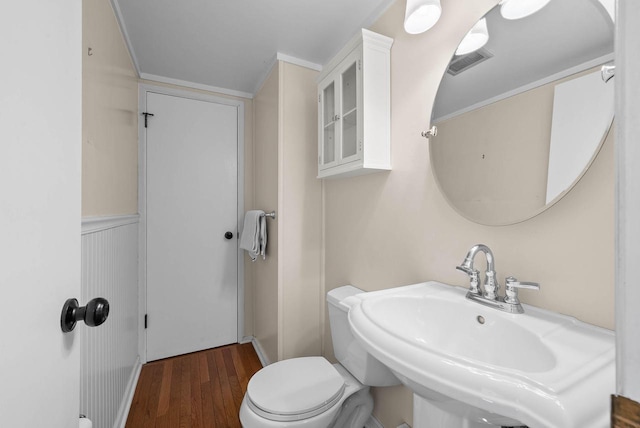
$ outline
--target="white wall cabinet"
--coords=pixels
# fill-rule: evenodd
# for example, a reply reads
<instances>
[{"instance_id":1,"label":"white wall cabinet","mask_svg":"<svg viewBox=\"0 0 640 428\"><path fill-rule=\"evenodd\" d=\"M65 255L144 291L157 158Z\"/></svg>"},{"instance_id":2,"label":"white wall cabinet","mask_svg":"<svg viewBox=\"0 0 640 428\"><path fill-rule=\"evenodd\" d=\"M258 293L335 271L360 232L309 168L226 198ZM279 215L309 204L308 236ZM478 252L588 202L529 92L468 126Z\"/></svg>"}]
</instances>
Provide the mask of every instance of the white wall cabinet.
<instances>
[{"instance_id":1,"label":"white wall cabinet","mask_svg":"<svg viewBox=\"0 0 640 428\"><path fill-rule=\"evenodd\" d=\"M390 50L394 39L363 29L328 63L318 78L318 151L318 178L343 177L391 169L390 132Z\"/></svg>"}]
</instances>

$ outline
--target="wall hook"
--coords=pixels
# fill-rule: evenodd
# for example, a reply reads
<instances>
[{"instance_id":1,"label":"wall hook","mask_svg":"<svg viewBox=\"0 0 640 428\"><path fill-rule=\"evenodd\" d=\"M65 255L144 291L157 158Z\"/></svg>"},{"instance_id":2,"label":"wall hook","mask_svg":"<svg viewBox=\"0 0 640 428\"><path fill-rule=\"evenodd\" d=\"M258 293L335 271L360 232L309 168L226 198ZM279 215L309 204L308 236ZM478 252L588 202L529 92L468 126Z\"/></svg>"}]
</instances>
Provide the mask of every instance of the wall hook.
<instances>
[{"instance_id":1,"label":"wall hook","mask_svg":"<svg viewBox=\"0 0 640 428\"><path fill-rule=\"evenodd\" d=\"M606 83L610 80L615 76L615 65L603 65L601 69L601 74L602 80Z\"/></svg>"},{"instance_id":2,"label":"wall hook","mask_svg":"<svg viewBox=\"0 0 640 428\"><path fill-rule=\"evenodd\" d=\"M429 139L430 137L434 137L437 136L437 128L434 124L428 131L423 131L421 134L421 136L426 138Z\"/></svg>"}]
</instances>

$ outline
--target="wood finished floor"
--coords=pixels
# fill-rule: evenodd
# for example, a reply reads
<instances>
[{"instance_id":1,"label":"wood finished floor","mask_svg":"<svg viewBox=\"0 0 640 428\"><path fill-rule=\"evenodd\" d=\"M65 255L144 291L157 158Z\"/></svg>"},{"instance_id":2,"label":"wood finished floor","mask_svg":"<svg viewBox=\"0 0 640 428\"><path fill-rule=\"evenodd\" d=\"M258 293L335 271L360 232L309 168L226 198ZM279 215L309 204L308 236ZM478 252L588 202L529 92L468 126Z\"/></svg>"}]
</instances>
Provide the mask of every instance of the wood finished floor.
<instances>
[{"instance_id":1,"label":"wood finished floor","mask_svg":"<svg viewBox=\"0 0 640 428\"><path fill-rule=\"evenodd\" d=\"M262 367L251 343L230 345L143 364L125 428L225 428L240 427L238 412L250 377Z\"/></svg>"}]
</instances>

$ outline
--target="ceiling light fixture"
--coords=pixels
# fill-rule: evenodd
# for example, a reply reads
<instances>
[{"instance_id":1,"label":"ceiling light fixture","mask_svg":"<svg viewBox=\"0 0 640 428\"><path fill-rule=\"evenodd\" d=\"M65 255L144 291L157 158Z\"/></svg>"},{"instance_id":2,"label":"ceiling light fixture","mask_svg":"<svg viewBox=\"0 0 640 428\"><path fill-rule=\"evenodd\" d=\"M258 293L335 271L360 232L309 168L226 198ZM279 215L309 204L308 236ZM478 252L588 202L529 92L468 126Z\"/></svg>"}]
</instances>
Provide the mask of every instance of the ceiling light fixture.
<instances>
[{"instance_id":1,"label":"ceiling light fixture","mask_svg":"<svg viewBox=\"0 0 640 428\"><path fill-rule=\"evenodd\" d=\"M441 8L440 0L407 0L404 24L405 31L410 34L418 34L426 31L433 27L440 17L442 9Z\"/></svg>"},{"instance_id":2,"label":"ceiling light fixture","mask_svg":"<svg viewBox=\"0 0 640 428\"><path fill-rule=\"evenodd\" d=\"M501 7L500 12L505 19L514 20L526 17L538 11L548 4L550 0L502 0L500 3Z\"/></svg>"},{"instance_id":3,"label":"ceiling light fixture","mask_svg":"<svg viewBox=\"0 0 640 428\"><path fill-rule=\"evenodd\" d=\"M486 18L483 18L475 24L469 32L465 36L459 45L454 55L464 55L474 51L480 48L486 44L489 38Z\"/></svg>"}]
</instances>

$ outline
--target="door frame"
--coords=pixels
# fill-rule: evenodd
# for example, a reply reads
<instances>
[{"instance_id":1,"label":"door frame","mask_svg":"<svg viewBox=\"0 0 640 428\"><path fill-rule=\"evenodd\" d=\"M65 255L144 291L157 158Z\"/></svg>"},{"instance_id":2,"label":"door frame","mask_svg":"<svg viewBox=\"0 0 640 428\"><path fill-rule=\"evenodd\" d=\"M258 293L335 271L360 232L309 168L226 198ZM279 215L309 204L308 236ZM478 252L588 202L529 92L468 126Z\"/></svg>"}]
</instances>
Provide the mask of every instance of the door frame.
<instances>
[{"instance_id":1,"label":"door frame","mask_svg":"<svg viewBox=\"0 0 640 428\"><path fill-rule=\"evenodd\" d=\"M151 92L171 96L232 106L236 108L238 117L237 142L237 222L236 235L237 237L244 217L244 155L245 137L244 133L245 115L244 101L240 99L233 99L187 90L144 83L139 83L138 124L139 133L138 146L138 202L140 218L139 239L139 311L138 315L139 341L139 355L143 364L147 362L147 339L144 324L144 316L147 312L147 249L146 245L147 231L147 217L146 144L144 121L141 117L142 112L146 112L146 93ZM241 342L244 336L244 291L245 286L244 275L244 253L239 247L239 240L236 240L238 273L237 278L237 341Z\"/></svg>"}]
</instances>

